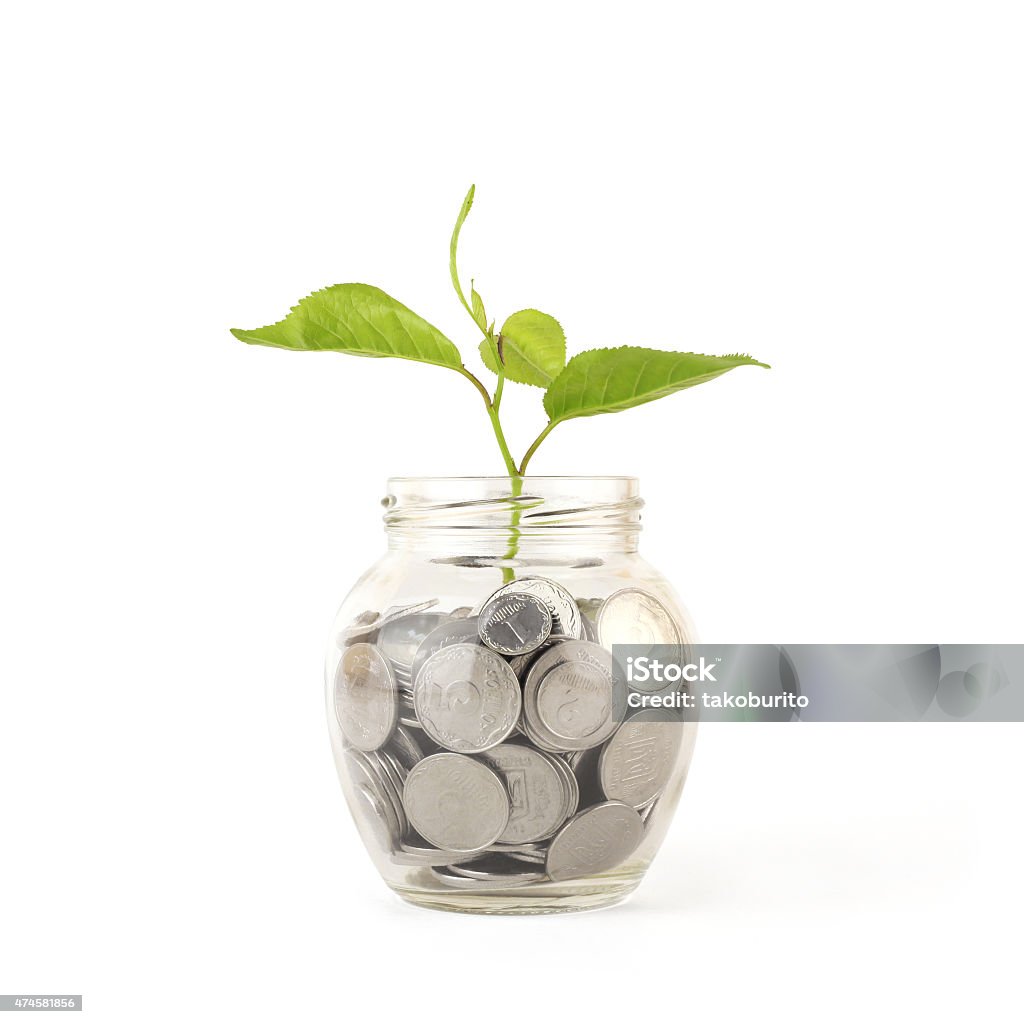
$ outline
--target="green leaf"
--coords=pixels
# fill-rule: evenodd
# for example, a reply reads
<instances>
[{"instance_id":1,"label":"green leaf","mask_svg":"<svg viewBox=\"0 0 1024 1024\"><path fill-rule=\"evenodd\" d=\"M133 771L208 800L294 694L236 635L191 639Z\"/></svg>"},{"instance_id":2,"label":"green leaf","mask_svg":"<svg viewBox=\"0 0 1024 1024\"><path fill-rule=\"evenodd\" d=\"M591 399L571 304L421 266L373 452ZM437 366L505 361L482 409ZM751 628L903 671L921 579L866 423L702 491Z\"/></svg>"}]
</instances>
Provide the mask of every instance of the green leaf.
<instances>
[{"instance_id":1,"label":"green leaf","mask_svg":"<svg viewBox=\"0 0 1024 1024\"><path fill-rule=\"evenodd\" d=\"M589 350L574 356L548 388L544 396L544 406L553 425L571 418L617 412L640 405L713 379L738 366L749 365L768 367L747 355L712 356L694 353L667 352L631 346Z\"/></svg>"},{"instance_id":2,"label":"green leaf","mask_svg":"<svg viewBox=\"0 0 1024 1024\"><path fill-rule=\"evenodd\" d=\"M463 202L450 240L450 274L454 288L463 306L473 315L473 311L466 300L459 280L457 268L457 250L460 231L472 207L475 194L475 185L471 185Z\"/></svg>"},{"instance_id":3,"label":"green leaf","mask_svg":"<svg viewBox=\"0 0 1024 1024\"><path fill-rule=\"evenodd\" d=\"M488 329L486 313L482 299L471 282L471 291L472 315L477 324L484 333L487 333Z\"/></svg>"},{"instance_id":4,"label":"green leaf","mask_svg":"<svg viewBox=\"0 0 1024 1024\"><path fill-rule=\"evenodd\" d=\"M547 388L565 366L566 346L564 333L558 321L549 315L532 309L512 313L500 330L506 375L511 381ZM492 347L485 342L480 345L480 352L486 366L493 372L498 373Z\"/></svg>"},{"instance_id":5,"label":"green leaf","mask_svg":"<svg viewBox=\"0 0 1024 1024\"><path fill-rule=\"evenodd\" d=\"M462 370L462 362L457 347L438 330L405 306L378 288L364 284L353 283L330 286L303 298L283 320L268 326L251 330L232 329L232 335L247 343L298 350L324 350L379 357L393 356Z\"/></svg>"}]
</instances>

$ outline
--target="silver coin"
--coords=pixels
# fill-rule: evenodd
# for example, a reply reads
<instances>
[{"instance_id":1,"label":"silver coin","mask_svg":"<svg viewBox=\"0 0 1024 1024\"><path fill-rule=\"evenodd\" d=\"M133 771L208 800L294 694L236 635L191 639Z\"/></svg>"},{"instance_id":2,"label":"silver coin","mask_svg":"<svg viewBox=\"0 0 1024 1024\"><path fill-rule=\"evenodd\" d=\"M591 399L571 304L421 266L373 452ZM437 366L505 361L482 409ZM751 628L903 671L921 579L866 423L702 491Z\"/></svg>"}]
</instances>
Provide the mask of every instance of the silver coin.
<instances>
[{"instance_id":1,"label":"silver coin","mask_svg":"<svg viewBox=\"0 0 1024 1024\"><path fill-rule=\"evenodd\" d=\"M454 609L449 613L449 618L458 619L469 617L472 613L472 608L469 606L461 606Z\"/></svg>"},{"instance_id":2,"label":"silver coin","mask_svg":"<svg viewBox=\"0 0 1024 1024\"><path fill-rule=\"evenodd\" d=\"M644 829L640 816L634 808L622 803L613 801L596 805L579 813L568 822L551 841L546 862L547 872L553 881L563 881L603 873L621 864L633 854L643 837Z\"/></svg>"},{"instance_id":3,"label":"silver coin","mask_svg":"<svg viewBox=\"0 0 1024 1024\"><path fill-rule=\"evenodd\" d=\"M439 598L431 598L426 600L405 605L392 606L385 610L377 625L382 626L398 618L427 611L439 605Z\"/></svg>"},{"instance_id":4,"label":"silver coin","mask_svg":"<svg viewBox=\"0 0 1024 1024\"><path fill-rule=\"evenodd\" d=\"M574 774L578 772L589 752L584 750L582 751L574 751L566 754L565 757L568 767L572 770Z\"/></svg>"},{"instance_id":5,"label":"silver coin","mask_svg":"<svg viewBox=\"0 0 1024 1024\"><path fill-rule=\"evenodd\" d=\"M518 844L535 842L551 836L566 819L566 784L554 762L557 758L522 744L503 743L481 754L481 759L502 776L509 794L510 812L508 824L498 841L502 843Z\"/></svg>"},{"instance_id":6,"label":"silver coin","mask_svg":"<svg viewBox=\"0 0 1024 1024\"><path fill-rule=\"evenodd\" d=\"M616 725L616 689L612 673L612 661L610 653L598 645L583 641L565 641L546 652L530 667L524 692L525 709L524 718L535 735L563 750L580 750L599 745L614 732Z\"/></svg>"},{"instance_id":7,"label":"silver coin","mask_svg":"<svg viewBox=\"0 0 1024 1024\"><path fill-rule=\"evenodd\" d=\"M416 716L425 732L444 748L461 753L479 753L502 742L514 729L521 709L521 693L518 680L508 664L497 654L485 647L466 644L456 644L437 651L424 662L414 682L414 701Z\"/></svg>"},{"instance_id":8,"label":"silver coin","mask_svg":"<svg viewBox=\"0 0 1024 1024\"><path fill-rule=\"evenodd\" d=\"M420 837L414 835L401 841L398 849L393 851L391 857L394 863L407 866L434 867L442 867L478 857L478 853L457 854L447 850L441 850L426 844Z\"/></svg>"},{"instance_id":9,"label":"silver coin","mask_svg":"<svg viewBox=\"0 0 1024 1024\"><path fill-rule=\"evenodd\" d=\"M581 752L575 752L565 755L567 765L573 773L573 777L577 781L580 806L585 807L594 804L603 802L607 799L601 788L598 778L598 766L603 747L598 746Z\"/></svg>"},{"instance_id":10,"label":"silver coin","mask_svg":"<svg viewBox=\"0 0 1024 1024\"><path fill-rule=\"evenodd\" d=\"M391 834L387 824L388 813L384 805L384 801L367 786L358 782L354 787L356 804L353 808L353 816L358 830L368 845L374 845L392 855L397 834Z\"/></svg>"},{"instance_id":11,"label":"silver coin","mask_svg":"<svg viewBox=\"0 0 1024 1024\"><path fill-rule=\"evenodd\" d=\"M583 627L579 608L569 591L555 581L542 577L523 577L506 585L492 595L491 600L501 593L529 594L539 598L545 603L552 617L551 637L578 639L583 637Z\"/></svg>"},{"instance_id":12,"label":"silver coin","mask_svg":"<svg viewBox=\"0 0 1024 1024\"><path fill-rule=\"evenodd\" d=\"M513 851L506 854L510 858L531 865L546 865L546 851L541 851L537 853L524 853ZM497 851L496 847L491 848Z\"/></svg>"},{"instance_id":13,"label":"silver coin","mask_svg":"<svg viewBox=\"0 0 1024 1024\"><path fill-rule=\"evenodd\" d=\"M394 811L399 823L397 833L399 838L408 831L408 821L404 809L402 795L404 784L404 780L386 757L382 755L382 751L375 751L364 754L369 760Z\"/></svg>"},{"instance_id":14,"label":"silver coin","mask_svg":"<svg viewBox=\"0 0 1024 1024\"><path fill-rule=\"evenodd\" d=\"M646 647L665 645L675 648L670 658L681 657L683 640L679 628L668 609L654 596L638 588L627 588L612 594L605 602L599 614L597 626L600 643L610 651L614 645L630 645ZM638 686L634 684L634 689L641 689L645 692L656 692L676 685L670 682L663 682L655 686Z\"/></svg>"},{"instance_id":15,"label":"silver coin","mask_svg":"<svg viewBox=\"0 0 1024 1024\"><path fill-rule=\"evenodd\" d=\"M406 726L398 724L390 742L391 749L398 761L407 772L417 763L423 759L424 753L420 744L415 737L411 734Z\"/></svg>"},{"instance_id":16,"label":"silver coin","mask_svg":"<svg viewBox=\"0 0 1024 1024\"><path fill-rule=\"evenodd\" d=\"M663 712L656 710L644 710L633 715L620 726L601 752L598 771L602 790L608 799L624 802L637 809L644 807L657 797L667 785L683 739L682 723L665 721Z\"/></svg>"},{"instance_id":17,"label":"silver coin","mask_svg":"<svg viewBox=\"0 0 1024 1024\"><path fill-rule=\"evenodd\" d=\"M400 680L410 682L413 661L420 646L425 637L446 621L446 617L437 613L427 613L406 614L388 622L379 631L377 643L384 655L391 661Z\"/></svg>"},{"instance_id":18,"label":"silver coin","mask_svg":"<svg viewBox=\"0 0 1024 1024\"><path fill-rule=\"evenodd\" d=\"M403 831L403 821L391 795L375 767L371 763L367 754L355 749L350 749L345 752L345 761L347 770L358 798L367 801L366 792L372 796L377 821L368 822L375 833L379 831L379 824L383 824L387 834L387 841L380 843L388 850L397 844ZM357 817L357 828L360 821Z\"/></svg>"},{"instance_id":19,"label":"silver coin","mask_svg":"<svg viewBox=\"0 0 1024 1024\"><path fill-rule=\"evenodd\" d=\"M511 843L497 842L490 848L492 852L508 855L538 856L542 857L546 856L546 845L540 842L528 843Z\"/></svg>"},{"instance_id":20,"label":"silver coin","mask_svg":"<svg viewBox=\"0 0 1024 1024\"><path fill-rule=\"evenodd\" d=\"M361 613L346 627L342 629L338 635L339 646L347 646L348 641L371 636L376 632L380 618L380 612L367 610Z\"/></svg>"},{"instance_id":21,"label":"silver coin","mask_svg":"<svg viewBox=\"0 0 1024 1024\"><path fill-rule=\"evenodd\" d=\"M404 789L405 812L416 831L431 844L439 848L460 852L482 851L495 842L507 826L510 809L507 792L498 774L481 762L464 755L446 752L432 755L419 762L409 773Z\"/></svg>"},{"instance_id":22,"label":"silver coin","mask_svg":"<svg viewBox=\"0 0 1024 1024\"><path fill-rule=\"evenodd\" d=\"M479 637L487 646L501 654L509 657L528 654L541 646L551 634L553 621L548 605L539 597L531 594L501 590L485 602L478 617Z\"/></svg>"},{"instance_id":23,"label":"silver coin","mask_svg":"<svg viewBox=\"0 0 1024 1024\"><path fill-rule=\"evenodd\" d=\"M480 644L477 617L473 617L445 620L425 636L419 645L412 662L410 678L414 679L428 658L442 648L458 643Z\"/></svg>"},{"instance_id":24,"label":"silver coin","mask_svg":"<svg viewBox=\"0 0 1024 1024\"><path fill-rule=\"evenodd\" d=\"M381 787L398 821L398 825L394 832L397 841L409 831L409 818L401 798L401 788L396 777L392 776L383 763L374 764L381 782ZM379 752L375 751L366 756L370 758L379 758Z\"/></svg>"},{"instance_id":25,"label":"silver coin","mask_svg":"<svg viewBox=\"0 0 1024 1024\"><path fill-rule=\"evenodd\" d=\"M561 745L562 741L546 733L541 733L533 728L527 716L524 703L524 712L519 724L520 731L535 747L546 752L554 754L560 754L565 752L565 748Z\"/></svg>"},{"instance_id":26,"label":"silver coin","mask_svg":"<svg viewBox=\"0 0 1024 1024\"><path fill-rule=\"evenodd\" d=\"M453 872L464 877L477 879L482 881L507 879L511 876L521 880L524 875L537 873L524 871L522 864L500 854L489 853L472 860L450 865Z\"/></svg>"},{"instance_id":27,"label":"silver coin","mask_svg":"<svg viewBox=\"0 0 1024 1024\"><path fill-rule=\"evenodd\" d=\"M407 728L421 729L421 726L416 715L414 705L412 699L411 692L399 690L398 704L399 726Z\"/></svg>"},{"instance_id":28,"label":"silver coin","mask_svg":"<svg viewBox=\"0 0 1024 1024\"><path fill-rule=\"evenodd\" d=\"M556 755L550 755L553 764L563 778L567 797L564 810L563 821L573 816L578 811L580 800L580 789L576 776L562 756Z\"/></svg>"},{"instance_id":29,"label":"silver coin","mask_svg":"<svg viewBox=\"0 0 1024 1024\"><path fill-rule=\"evenodd\" d=\"M394 783L399 793L403 790L408 771L388 748L382 748L373 753L381 762L387 775Z\"/></svg>"},{"instance_id":30,"label":"silver coin","mask_svg":"<svg viewBox=\"0 0 1024 1024\"><path fill-rule=\"evenodd\" d=\"M386 742L394 730L398 715L396 684L390 665L375 647L366 643L358 643L346 648L341 657L334 678L334 703L337 720L345 739L359 750L368 751L377 749Z\"/></svg>"},{"instance_id":31,"label":"silver coin","mask_svg":"<svg viewBox=\"0 0 1024 1024\"><path fill-rule=\"evenodd\" d=\"M435 867L430 869L433 876L447 887L469 890L478 890L482 891L511 888L527 885L546 880L546 875L542 872L533 872L514 875L494 876L486 880L474 879L457 873L453 867Z\"/></svg>"},{"instance_id":32,"label":"silver coin","mask_svg":"<svg viewBox=\"0 0 1024 1024\"><path fill-rule=\"evenodd\" d=\"M433 598L426 601L400 606L393 606L375 619L368 622L360 622L364 617L377 613L365 612L356 619L354 623L339 632L336 638L336 642L339 647L345 647L355 637L365 636L369 632L375 632L382 628L390 622L406 616L426 611L436 606L439 602L437 598Z\"/></svg>"},{"instance_id":33,"label":"silver coin","mask_svg":"<svg viewBox=\"0 0 1024 1024\"><path fill-rule=\"evenodd\" d=\"M525 680L528 668L539 652L532 652L529 654L520 655L511 657L508 662L510 666L521 681Z\"/></svg>"}]
</instances>

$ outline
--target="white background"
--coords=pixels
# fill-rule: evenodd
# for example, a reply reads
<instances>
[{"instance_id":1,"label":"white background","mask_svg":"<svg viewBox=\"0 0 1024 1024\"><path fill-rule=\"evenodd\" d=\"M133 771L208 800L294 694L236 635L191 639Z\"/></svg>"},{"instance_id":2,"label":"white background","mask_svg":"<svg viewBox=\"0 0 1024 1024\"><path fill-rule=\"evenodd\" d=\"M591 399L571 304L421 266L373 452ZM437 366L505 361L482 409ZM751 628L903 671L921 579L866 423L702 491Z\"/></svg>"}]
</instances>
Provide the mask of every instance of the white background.
<instances>
[{"instance_id":1,"label":"white background","mask_svg":"<svg viewBox=\"0 0 1024 1024\"><path fill-rule=\"evenodd\" d=\"M745 369L664 402L559 428L532 464L537 473L635 473L648 501L644 551L675 583L709 641L1021 642L1020 437L1024 37L1019 4L983 2L733 3L205 3L52 3L12 7L2 32L4 333L0 397L3 538L0 659L0 992L81 992L95 1021L407 1019L592 1019L1005 1020L1018 1013L1021 737L1020 726L707 728L671 836L632 903L601 915L528 920L453 918L402 908L375 877L341 802L322 717L321 654L335 606L383 544L378 504L387 475L500 472L478 397L462 378L434 367L244 347L226 329L266 324L314 287L356 279L381 285L472 351L474 332L447 283L447 238L465 188L479 186L461 257L495 316L533 305L562 320L571 349L626 343L713 352L750 351L775 369ZM538 391L506 400L513 445L522 451L542 423Z\"/></svg>"}]
</instances>

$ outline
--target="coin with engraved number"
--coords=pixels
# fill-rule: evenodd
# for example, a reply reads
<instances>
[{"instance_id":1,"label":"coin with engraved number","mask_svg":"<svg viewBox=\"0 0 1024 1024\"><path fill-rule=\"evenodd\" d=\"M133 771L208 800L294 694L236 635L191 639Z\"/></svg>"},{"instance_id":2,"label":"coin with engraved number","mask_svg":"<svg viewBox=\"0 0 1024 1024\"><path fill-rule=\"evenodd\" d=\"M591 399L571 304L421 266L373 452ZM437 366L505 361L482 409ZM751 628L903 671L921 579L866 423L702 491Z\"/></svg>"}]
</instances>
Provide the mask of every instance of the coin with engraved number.
<instances>
[{"instance_id":1,"label":"coin with engraved number","mask_svg":"<svg viewBox=\"0 0 1024 1024\"><path fill-rule=\"evenodd\" d=\"M564 587L552 580L542 577L521 577L497 590L489 600L493 600L499 595L508 593L527 594L539 598L547 606L552 618L551 637L578 639L583 636L583 626L580 611L572 596Z\"/></svg>"},{"instance_id":2,"label":"coin with engraved number","mask_svg":"<svg viewBox=\"0 0 1024 1024\"><path fill-rule=\"evenodd\" d=\"M336 716L343 735L352 746L364 751L376 750L386 742L394 730L398 715L396 682L389 663L372 644L358 643L346 649L340 659L334 678L334 701Z\"/></svg>"},{"instance_id":3,"label":"coin with engraved number","mask_svg":"<svg viewBox=\"0 0 1024 1024\"><path fill-rule=\"evenodd\" d=\"M409 874L411 884L473 891L500 899L500 889L591 878L630 862L642 840L649 820L669 786L682 748L683 726L654 709L624 716L627 689L613 674L612 644L675 646L685 658L684 630L661 600L637 586L620 589L607 598L574 598L561 584L540 576L520 578L499 588L473 609L465 605L443 614L435 607L451 607L453 595L361 614L337 634L340 657L331 690L342 741L338 760L355 821L367 843ZM459 567L495 567L501 559L470 555L456 560Z\"/></svg>"},{"instance_id":4,"label":"coin with engraved number","mask_svg":"<svg viewBox=\"0 0 1024 1024\"><path fill-rule=\"evenodd\" d=\"M528 654L541 646L551 634L553 620L547 604L539 597L534 595L503 590L498 592L485 602L478 617L479 637L489 648L508 657Z\"/></svg>"},{"instance_id":5,"label":"coin with engraved number","mask_svg":"<svg viewBox=\"0 0 1024 1024\"><path fill-rule=\"evenodd\" d=\"M654 709L637 712L624 722L601 751L598 771L602 790L608 799L624 802L637 809L644 807L660 794L668 782L682 742L684 726L680 722L664 720L664 713Z\"/></svg>"},{"instance_id":6,"label":"coin with engraved number","mask_svg":"<svg viewBox=\"0 0 1024 1024\"><path fill-rule=\"evenodd\" d=\"M515 673L500 656L486 647L467 644L454 644L437 651L427 659L419 670L413 685L413 697L416 717L427 735L444 748L461 753L479 753L502 742L514 730L521 708L521 691Z\"/></svg>"},{"instance_id":7,"label":"coin with engraved number","mask_svg":"<svg viewBox=\"0 0 1024 1024\"><path fill-rule=\"evenodd\" d=\"M602 873L620 865L633 854L643 837L644 829L640 816L635 809L621 802L610 801L589 808L579 813L567 823L551 841L546 861L547 873L553 881L563 881Z\"/></svg>"},{"instance_id":8,"label":"coin with engraved number","mask_svg":"<svg viewBox=\"0 0 1024 1024\"><path fill-rule=\"evenodd\" d=\"M410 677L414 681L422 666L430 656L445 647L458 643L480 644L477 619L474 615L470 617L445 620L424 636L415 653L412 663Z\"/></svg>"},{"instance_id":9,"label":"coin with engraved number","mask_svg":"<svg viewBox=\"0 0 1024 1024\"><path fill-rule=\"evenodd\" d=\"M507 826L510 808L504 784L496 772L478 760L459 754L445 752L429 756L420 762L409 772L404 789L405 811L412 825L421 836L436 847L457 852L482 851L495 842Z\"/></svg>"},{"instance_id":10,"label":"coin with engraved number","mask_svg":"<svg viewBox=\"0 0 1024 1024\"><path fill-rule=\"evenodd\" d=\"M536 737L555 749L570 751L586 749L600 744L614 732L616 725L617 697L610 654L600 646L586 641L566 641L555 646L543 654L530 666L524 691L524 717Z\"/></svg>"},{"instance_id":11,"label":"coin with engraved number","mask_svg":"<svg viewBox=\"0 0 1024 1024\"><path fill-rule=\"evenodd\" d=\"M481 759L501 775L508 791L511 809L508 825L498 840L503 843L518 844L538 841L552 835L569 816L567 784L555 763L557 757L518 743L503 743L482 754Z\"/></svg>"},{"instance_id":12,"label":"coin with engraved number","mask_svg":"<svg viewBox=\"0 0 1024 1024\"><path fill-rule=\"evenodd\" d=\"M673 659L681 657L683 640L679 629L669 610L654 596L638 588L627 588L612 594L602 606L596 623L600 643L610 651L614 645L633 645L648 648L657 645L668 645L676 649L668 655ZM675 684L663 681L656 686L638 686L635 682L632 688L648 692L655 692Z\"/></svg>"}]
</instances>

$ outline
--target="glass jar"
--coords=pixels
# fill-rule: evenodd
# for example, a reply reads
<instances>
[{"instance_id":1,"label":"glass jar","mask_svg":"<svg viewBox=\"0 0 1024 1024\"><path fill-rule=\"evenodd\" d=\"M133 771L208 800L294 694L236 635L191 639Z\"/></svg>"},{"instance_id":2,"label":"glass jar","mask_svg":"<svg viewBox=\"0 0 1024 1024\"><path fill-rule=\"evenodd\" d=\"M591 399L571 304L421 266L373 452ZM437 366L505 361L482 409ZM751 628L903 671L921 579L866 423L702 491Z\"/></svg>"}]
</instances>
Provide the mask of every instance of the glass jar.
<instances>
[{"instance_id":1,"label":"glass jar","mask_svg":"<svg viewBox=\"0 0 1024 1024\"><path fill-rule=\"evenodd\" d=\"M404 900L428 908L481 913L546 913L599 908L619 902L635 890L663 839L683 787L695 739L696 723L658 723L648 710L632 716L608 689L612 643L690 643L694 638L691 623L668 582L637 553L642 503L636 478L391 478L384 502L388 550L358 581L336 616L326 660L327 708L331 743L343 790L363 840L386 883Z\"/></svg>"}]
</instances>

